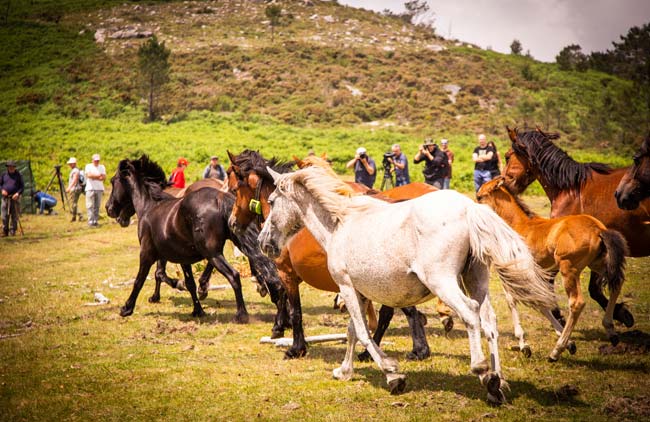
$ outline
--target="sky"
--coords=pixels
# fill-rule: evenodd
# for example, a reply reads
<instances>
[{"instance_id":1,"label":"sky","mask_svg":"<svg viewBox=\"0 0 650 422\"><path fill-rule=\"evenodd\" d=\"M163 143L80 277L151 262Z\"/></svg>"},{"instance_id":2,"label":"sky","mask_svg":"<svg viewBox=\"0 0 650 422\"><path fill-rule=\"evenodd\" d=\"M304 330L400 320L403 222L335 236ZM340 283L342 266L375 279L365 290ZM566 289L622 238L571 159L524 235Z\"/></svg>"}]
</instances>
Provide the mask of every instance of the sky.
<instances>
[{"instance_id":1,"label":"sky","mask_svg":"<svg viewBox=\"0 0 650 422\"><path fill-rule=\"evenodd\" d=\"M566 45L575 44L581 45L583 53L587 54L593 51L604 51L612 48L612 41L620 41L620 35L626 35L631 27L650 23L650 0L450 0L446 1L427 0L437 33L447 39L453 38L504 53L510 53L510 45L515 38L521 42L524 54L528 49L535 59L548 62L555 62L555 57ZM339 0L340 4L380 11L387 9L397 12L404 12L404 0Z\"/></svg>"}]
</instances>

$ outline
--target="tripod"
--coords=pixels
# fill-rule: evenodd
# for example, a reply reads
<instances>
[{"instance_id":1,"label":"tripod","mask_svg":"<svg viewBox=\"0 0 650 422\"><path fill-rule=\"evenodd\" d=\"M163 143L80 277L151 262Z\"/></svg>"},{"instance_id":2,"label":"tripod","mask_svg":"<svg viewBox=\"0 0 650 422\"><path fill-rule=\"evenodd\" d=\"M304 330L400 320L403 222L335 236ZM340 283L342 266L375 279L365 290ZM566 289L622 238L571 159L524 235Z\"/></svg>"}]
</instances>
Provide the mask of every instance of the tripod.
<instances>
[{"instance_id":1,"label":"tripod","mask_svg":"<svg viewBox=\"0 0 650 422\"><path fill-rule=\"evenodd\" d=\"M383 191L391 189L396 186L395 185L393 178L393 173L390 168L391 167L384 167L384 176L381 185L380 190Z\"/></svg>"},{"instance_id":2,"label":"tripod","mask_svg":"<svg viewBox=\"0 0 650 422\"><path fill-rule=\"evenodd\" d=\"M62 207L65 211L65 204L67 200L67 196L62 178L61 171L61 165L55 165L51 180L49 182L44 191L46 194L49 189L56 178L58 182L58 186L60 191Z\"/></svg>"}]
</instances>

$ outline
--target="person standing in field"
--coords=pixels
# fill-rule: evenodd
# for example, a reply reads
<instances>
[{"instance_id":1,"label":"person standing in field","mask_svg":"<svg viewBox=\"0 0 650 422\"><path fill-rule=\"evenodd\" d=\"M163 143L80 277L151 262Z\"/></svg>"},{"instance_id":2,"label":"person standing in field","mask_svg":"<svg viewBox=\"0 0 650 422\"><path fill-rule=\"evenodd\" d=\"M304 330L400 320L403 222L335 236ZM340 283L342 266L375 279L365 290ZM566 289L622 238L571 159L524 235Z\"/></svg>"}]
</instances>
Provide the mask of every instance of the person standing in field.
<instances>
[{"instance_id":1,"label":"person standing in field","mask_svg":"<svg viewBox=\"0 0 650 422\"><path fill-rule=\"evenodd\" d=\"M448 173L448 159L446 154L428 137L423 144L419 146L418 152L414 158L414 163L417 164L425 160L425 166L423 170L424 179L426 183L442 190L444 179Z\"/></svg>"},{"instance_id":2,"label":"person standing in field","mask_svg":"<svg viewBox=\"0 0 650 422\"><path fill-rule=\"evenodd\" d=\"M24 185L22 176L16 167L16 162L9 159L6 163L7 171L0 175L0 188L2 196L1 203L1 214L3 229L1 236L5 237L9 235L15 236L18 224L19 202L20 195L23 193Z\"/></svg>"},{"instance_id":3,"label":"person standing in field","mask_svg":"<svg viewBox=\"0 0 650 422\"><path fill-rule=\"evenodd\" d=\"M185 188L185 177L184 172L185 168L189 165L189 163L186 158L180 157L177 162L177 166L172 172L170 176L169 182L171 182L173 187L181 189Z\"/></svg>"},{"instance_id":4,"label":"person standing in field","mask_svg":"<svg viewBox=\"0 0 650 422\"><path fill-rule=\"evenodd\" d=\"M454 153L449 149L448 144L448 139L442 139L440 148L442 152L446 153L448 160L448 172L443 181L443 189L450 189L450 182L452 175L452 166L454 159Z\"/></svg>"},{"instance_id":5,"label":"person standing in field","mask_svg":"<svg viewBox=\"0 0 650 422\"><path fill-rule=\"evenodd\" d=\"M346 168L354 168L355 178L355 182L362 184L372 189L373 186L376 179L376 166L374 161L367 153L366 149L362 147L357 148L355 157L346 164Z\"/></svg>"},{"instance_id":6,"label":"person standing in field","mask_svg":"<svg viewBox=\"0 0 650 422\"><path fill-rule=\"evenodd\" d=\"M391 149L393 157L388 160L393 164L395 173L395 187L405 185L410 183L410 178L408 166L408 160L404 153L402 152L399 144L394 144Z\"/></svg>"},{"instance_id":7,"label":"person standing in field","mask_svg":"<svg viewBox=\"0 0 650 422\"><path fill-rule=\"evenodd\" d=\"M491 163L495 154L494 148L488 145L487 139L484 134L479 134L478 139L479 145L474 150L472 158L475 163L474 172L474 183L476 192L485 183L492 180L492 174L490 170L492 166Z\"/></svg>"},{"instance_id":8,"label":"person standing in field","mask_svg":"<svg viewBox=\"0 0 650 422\"><path fill-rule=\"evenodd\" d=\"M101 205L102 196L104 191L104 187L103 182L106 178L106 170L104 165L100 164L100 155L95 153L92 157L92 163L87 164L85 167L84 173L87 180L85 189L86 199L86 205L88 217L88 227L98 227L99 209Z\"/></svg>"},{"instance_id":9,"label":"person standing in field","mask_svg":"<svg viewBox=\"0 0 650 422\"><path fill-rule=\"evenodd\" d=\"M75 157L71 157L67 162L71 170L69 177L68 186L66 191L69 195L71 213L72 215L71 222L77 221L77 216L81 222L82 221L82 217L81 213L78 213L78 202L79 198L82 193L82 190L80 170L77 166L77 161Z\"/></svg>"},{"instance_id":10,"label":"person standing in field","mask_svg":"<svg viewBox=\"0 0 650 422\"><path fill-rule=\"evenodd\" d=\"M219 162L219 156L212 156L208 165L205 169L203 175L204 178L214 178L223 181L226 177L226 173L224 168Z\"/></svg>"}]
</instances>

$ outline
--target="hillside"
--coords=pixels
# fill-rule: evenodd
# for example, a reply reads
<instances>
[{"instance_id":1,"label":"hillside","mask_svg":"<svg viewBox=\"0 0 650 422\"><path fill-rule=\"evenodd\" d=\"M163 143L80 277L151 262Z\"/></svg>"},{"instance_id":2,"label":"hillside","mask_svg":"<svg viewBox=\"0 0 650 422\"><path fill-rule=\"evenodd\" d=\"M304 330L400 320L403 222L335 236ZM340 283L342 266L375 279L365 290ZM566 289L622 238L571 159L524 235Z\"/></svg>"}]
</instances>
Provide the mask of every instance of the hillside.
<instances>
[{"instance_id":1,"label":"hillside","mask_svg":"<svg viewBox=\"0 0 650 422\"><path fill-rule=\"evenodd\" d=\"M141 2L36 0L15 5L7 25L0 28L4 48L0 55L0 130L7 135L0 140L0 152L20 146L22 155L43 158L43 168L37 163L37 173L45 174L54 162L69 154L89 154L93 148L114 154L131 154L145 150L167 161L179 153L178 147L198 142L200 148L182 153L202 162L216 148L223 154L226 147L237 149L243 142L224 133L208 134L210 120L260 123L282 137L268 135L249 140L245 146L279 154L286 158L320 144L343 163L355 146L329 142L332 130L354 133L355 142L374 142L363 133L385 131L386 144L368 146L376 155L386 150L393 139L401 139L413 149L424 136L446 136L462 140L459 145L470 147L476 132L483 131L504 140L504 125L538 125L565 133L563 144L570 149L625 145L640 135L634 116L624 115L631 83L592 71L584 73L560 72L555 65L539 63L529 58L484 51L470 45L437 37L430 29L405 24L402 20L329 2L310 1L282 2L283 18L272 42L264 2L248 1ZM121 38L129 33L155 33L171 50L172 78L161 101L162 122L143 126L144 104L137 86L136 53L143 38ZM285 129L301 147L289 150ZM172 127L185 121L192 129L184 133ZM218 146L205 144L219 139ZM625 155L628 146L617 151Z\"/></svg>"}]
</instances>

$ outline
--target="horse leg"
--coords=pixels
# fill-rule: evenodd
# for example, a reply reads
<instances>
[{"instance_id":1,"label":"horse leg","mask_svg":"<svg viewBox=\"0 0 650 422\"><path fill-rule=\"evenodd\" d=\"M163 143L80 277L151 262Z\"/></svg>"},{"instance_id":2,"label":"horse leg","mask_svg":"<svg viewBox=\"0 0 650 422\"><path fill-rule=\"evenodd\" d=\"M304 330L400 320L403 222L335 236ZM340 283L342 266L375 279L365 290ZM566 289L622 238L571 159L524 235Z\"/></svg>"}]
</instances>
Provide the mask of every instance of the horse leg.
<instances>
[{"instance_id":1,"label":"horse leg","mask_svg":"<svg viewBox=\"0 0 650 422\"><path fill-rule=\"evenodd\" d=\"M204 270L201 275L199 279L199 285L197 291L199 299L203 300L207 298L208 294L210 280L214 267L209 261L208 261Z\"/></svg>"},{"instance_id":2,"label":"horse leg","mask_svg":"<svg viewBox=\"0 0 650 422\"><path fill-rule=\"evenodd\" d=\"M413 305L412 307L401 308L407 319L411 333L413 348L411 352L407 353L406 358L408 360L422 360L428 358L430 355L430 350L426 339L426 335L424 327L426 319L423 314L416 309Z\"/></svg>"},{"instance_id":3,"label":"horse leg","mask_svg":"<svg viewBox=\"0 0 650 422\"><path fill-rule=\"evenodd\" d=\"M223 255L220 254L216 256L210 257L209 260L214 266L229 282L234 290L237 307L237 311L233 320L234 323L244 324L249 322L249 317L245 305L243 297L240 276L238 272L228 264Z\"/></svg>"},{"instance_id":4,"label":"horse leg","mask_svg":"<svg viewBox=\"0 0 650 422\"><path fill-rule=\"evenodd\" d=\"M453 321L452 312L450 308L439 298L437 298L436 303L436 311L439 315L439 319L444 328L445 334L446 336L453 328L454 323Z\"/></svg>"},{"instance_id":5,"label":"horse leg","mask_svg":"<svg viewBox=\"0 0 650 422\"><path fill-rule=\"evenodd\" d=\"M502 389L510 389L502 373L498 344L498 334L496 314L491 304L489 294L489 268L485 265L477 263L473 263L468 271L464 274L463 281L466 288L471 298L478 302L481 327L486 337L488 343L492 373L488 373L484 378L480 378L482 383L486 386L488 393L488 401L495 404L501 404L505 402L505 396ZM521 330L521 336L523 340L523 330Z\"/></svg>"},{"instance_id":6,"label":"horse leg","mask_svg":"<svg viewBox=\"0 0 650 422\"><path fill-rule=\"evenodd\" d=\"M192 301L193 305L192 317L202 317L206 315L202 308L197 294L196 284L192 272L192 268L191 264L180 264L184 274L185 284L191 296Z\"/></svg>"},{"instance_id":7,"label":"horse leg","mask_svg":"<svg viewBox=\"0 0 650 422\"><path fill-rule=\"evenodd\" d=\"M368 327L371 332L373 332L377 329L378 323L377 316L372 302L370 300L366 309L366 313L368 320Z\"/></svg>"},{"instance_id":8,"label":"horse leg","mask_svg":"<svg viewBox=\"0 0 650 422\"><path fill-rule=\"evenodd\" d=\"M606 311L610 301L604 296L602 289L602 285L600 281L601 275L592 270L591 272L589 286L589 293L592 299L593 299L600 305L602 309ZM614 305L613 318L622 323L629 328L634 325L634 318L630 311L627 308L624 303L619 303Z\"/></svg>"},{"instance_id":9,"label":"horse leg","mask_svg":"<svg viewBox=\"0 0 650 422\"><path fill-rule=\"evenodd\" d=\"M379 311L379 318L376 330L373 334L373 341L378 345L380 345L382 339L391 321L394 314L394 308L390 307L386 305L382 305ZM358 355L358 359L363 362L371 361L371 356L367 349L363 352Z\"/></svg>"},{"instance_id":10,"label":"horse leg","mask_svg":"<svg viewBox=\"0 0 650 422\"><path fill-rule=\"evenodd\" d=\"M405 387L405 376L398 373L398 366L397 361L387 356L370 337L363 313L366 308L366 299L361 296L354 288L348 275L343 273L343 280L339 283L341 297L345 300L347 308L352 320L351 329L348 329L348 350L344 361L341 367L334 370L333 374L336 379L350 379L352 372L352 361L354 345L351 341L352 339L355 344L357 339L365 346L375 362L386 375L387 382L392 395L393 394L401 393ZM355 334L352 338L349 334Z\"/></svg>"},{"instance_id":11,"label":"horse leg","mask_svg":"<svg viewBox=\"0 0 650 422\"><path fill-rule=\"evenodd\" d=\"M525 339L525 335L515 303L514 299L504 288L505 297L511 313L512 320L514 328L514 336L518 339L519 343L519 349L522 354L527 358L531 357L532 353L530 346L526 343Z\"/></svg>"},{"instance_id":12,"label":"horse leg","mask_svg":"<svg viewBox=\"0 0 650 422\"><path fill-rule=\"evenodd\" d=\"M605 310L605 315L603 318L602 323L607 333L609 341L615 346L619 343L619 338L614 326L613 320L613 316L615 311L616 301L620 293L620 288L610 291L610 296L608 304Z\"/></svg>"},{"instance_id":13,"label":"horse leg","mask_svg":"<svg viewBox=\"0 0 650 422\"><path fill-rule=\"evenodd\" d=\"M585 305L580 286L579 279L581 270L574 267L571 261L564 259L559 262L559 267L562 274L565 289L569 298L569 316L562 332L554 348L549 356L549 361L554 362L558 360L561 353L567 348L571 334Z\"/></svg>"},{"instance_id":14,"label":"horse leg","mask_svg":"<svg viewBox=\"0 0 650 422\"><path fill-rule=\"evenodd\" d=\"M141 249L140 258L139 270L134 283L132 291L124 306L120 310L120 316L125 317L130 315L133 313L136 301L140 291L142 288L150 270L155 260ZM143 241L142 248L145 244Z\"/></svg>"}]
</instances>

